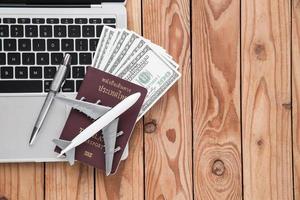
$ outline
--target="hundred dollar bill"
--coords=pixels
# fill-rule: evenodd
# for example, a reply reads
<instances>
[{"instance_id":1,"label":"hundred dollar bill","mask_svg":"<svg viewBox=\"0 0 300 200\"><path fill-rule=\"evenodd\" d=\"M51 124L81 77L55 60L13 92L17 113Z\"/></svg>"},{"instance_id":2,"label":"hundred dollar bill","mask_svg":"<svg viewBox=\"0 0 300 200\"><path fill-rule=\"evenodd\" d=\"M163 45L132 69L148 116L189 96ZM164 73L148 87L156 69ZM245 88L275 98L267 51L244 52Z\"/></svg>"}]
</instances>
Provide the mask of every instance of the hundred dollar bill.
<instances>
[{"instance_id":1,"label":"hundred dollar bill","mask_svg":"<svg viewBox=\"0 0 300 200\"><path fill-rule=\"evenodd\" d=\"M148 51L152 51L155 52L158 58L163 60L170 66L176 69L176 65L175 67L169 60L162 56L161 55L159 52L158 54L155 48L154 50L155 46L154 48L151 44L147 44L143 46L142 47L135 55L131 57L129 61L126 61L125 65L122 66L118 72L117 75L123 78L125 77L126 79L125 75L127 74L131 76L135 76L135 75L141 66L136 64L134 61L140 59L140 57L144 56Z\"/></svg>"},{"instance_id":2,"label":"hundred dollar bill","mask_svg":"<svg viewBox=\"0 0 300 200\"><path fill-rule=\"evenodd\" d=\"M114 61L111 63L113 63L109 68L108 72L113 74L117 74L124 69L124 68L127 64L129 60L136 56L139 51L147 45L151 47L158 55L172 66L177 69L179 66L177 63L172 60L170 60L162 48L157 48L157 46L152 44L149 40L141 39L143 38L139 38L134 40L132 45L130 41L128 44L129 49L125 46L116 57Z\"/></svg>"},{"instance_id":3,"label":"hundred dollar bill","mask_svg":"<svg viewBox=\"0 0 300 200\"><path fill-rule=\"evenodd\" d=\"M175 82L179 79L181 75L176 69L163 59L147 44L138 54L138 55L131 59L125 68L117 76L146 88L148 92L141 110L139 114L139 118L141 118L159 99Z\"/></svg>"},{"instance_id":4,"label":"hundred dollar bill","mask_svg":"<svg viewBox=\"0 0 300 200\"><path fill-rule=\"evenodd\" d=\"M122 51L118 58L116 59L114 64L111 67L110 73L114 74L118 74L120 70L121 71L123 67L127 65L127 64L135 55L146 43L144 40L136 40L133 45L130 46L128 51Z\"/></svg>"},{"instance_id":5,"label":"hundred dollar bill","mask_svg":"<svg viewBox=\"0 0 300 200\"><path fill-rule=\"evenodd\" d=\"M129 31L124 30L122 31L121 31L118 38L114 44L112 46L109 51L110 51L109 55L104 58L102 62L102 66L103 66L102 70L105 71L107 71L108 67L111 63L116 55L120 50L122 46L127 40L126 40L130 33Z\"/></svg>"},{"instance_id":6,"label":"hundred dollar bill","mask_svg":"<svg viewBox=\"0 0 300 200\"><path fill-rule=\"evenodd\" d=\"M106 26L105 25L104 29L108 29L108 31L107 35L104 40L104 43L101 45L103 45L99 54L97 57L95 55L96 60L97 59L94 66L95 66L95 67L100 69L101 65L100 67L102 60L103 60L105 55L109 48L110 42L114 40L117 35L117 31L114 29L110 27Z\"/></svg>"},{"instance_id":7,"label":"hundred dollar bill","mask_svg":"<svg viewBox=\"0 0 300 200\"><path fill-rule=\"evenodd\" d=\"M106 72L112 73L118 70L119 69L119 65L127 56L131 56L131 54L134 50L135 48L139 46L138 43L139 42L135 39L139 39L138 38L135 34L131 34L124 42L120 48L120 49L114 57L107 68Z\"/></svg>"},{"instance_id":8,"label":"hundred dollar bill","mask_svg":"<svg viewBox=\"0 0 300 200\"><path fill-rule=\"evenodd\" d=\"M109 29L105 27L104 28L102 31L97 47L95 53L94 58L93 56L92 66L96 66L95 65L98 59L103 46L104 46L104 40L106 37Z\"/></svg>"}]
</instances>

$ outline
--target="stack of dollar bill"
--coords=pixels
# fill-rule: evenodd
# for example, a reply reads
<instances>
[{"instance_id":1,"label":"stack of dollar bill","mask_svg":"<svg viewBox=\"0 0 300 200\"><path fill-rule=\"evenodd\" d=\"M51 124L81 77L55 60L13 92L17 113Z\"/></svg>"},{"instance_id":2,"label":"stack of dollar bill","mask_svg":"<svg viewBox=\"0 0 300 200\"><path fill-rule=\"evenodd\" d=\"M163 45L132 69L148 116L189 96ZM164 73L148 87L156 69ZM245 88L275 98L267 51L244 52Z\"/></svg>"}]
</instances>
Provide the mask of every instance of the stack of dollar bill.
<instances>
[{"instance_id":1,"label":"stack of dollar bill","mask_svg":"<svg viewBox=\"0 0 300 200\"><path fill-rule=\"evenodd\" d=\"M138 118L139 119L145 114L174 83L179 79L181 75L178 70L179 66L165 50L161 47L152 43L148 40L133 32L123 29L116 29L106 26L105 26L101 34L93 60L92 66L99 69L134 83L146 88L148 92Z\"/></svg>"}]
</instances>

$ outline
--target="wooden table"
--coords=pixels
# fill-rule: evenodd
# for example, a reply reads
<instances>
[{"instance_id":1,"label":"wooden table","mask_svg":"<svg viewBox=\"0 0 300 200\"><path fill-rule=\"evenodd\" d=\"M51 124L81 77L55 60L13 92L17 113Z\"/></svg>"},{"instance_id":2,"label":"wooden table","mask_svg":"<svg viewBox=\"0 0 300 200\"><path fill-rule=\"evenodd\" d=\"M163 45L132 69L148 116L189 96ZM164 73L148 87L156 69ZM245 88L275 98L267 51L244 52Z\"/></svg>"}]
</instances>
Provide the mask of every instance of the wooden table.
<instances>
[{"instance_id":1,"label":"wooden table","mask_svg":"<svg viewBox=\"0 0 300 200\"><path fill-rule=\"evenodd\" d=\"M300 65L300 2L296 0L141 0L128 0L127 6L129 27L166 48L181 66L182 78L137 125L130 146L130 155L127 161L122 164L117 175L106 178L103 173L85 165L77 164L73 167L60 163L20 164L0 164L0 199L35 199L62 200L85 199L89 200L118 199L165 199L169 200L198 199L236 199L259 200L276 199L281 200L300 199L300 111Z\"/></svg>"}]
</instances>

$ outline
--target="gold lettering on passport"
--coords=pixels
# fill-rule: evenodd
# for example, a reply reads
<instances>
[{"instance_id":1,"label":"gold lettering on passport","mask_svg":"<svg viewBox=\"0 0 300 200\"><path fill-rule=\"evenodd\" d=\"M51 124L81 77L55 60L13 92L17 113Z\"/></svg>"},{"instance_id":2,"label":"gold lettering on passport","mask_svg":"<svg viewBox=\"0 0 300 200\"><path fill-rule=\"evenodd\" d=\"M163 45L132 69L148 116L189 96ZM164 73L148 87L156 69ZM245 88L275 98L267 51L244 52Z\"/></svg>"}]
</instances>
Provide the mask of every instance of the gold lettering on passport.
<instances>
[{"instance_id":1,"label":"gold lettering on passport","mask_svg":"<svg viewBox=\"0 0 300 200\"><path fill-rule=\"evenodd\" d=\"M129 88L125 86L124 86L120 83L115 82L115 80L112 80L108 78L102 78L101 80L103 84L99 85L98 90L100 92L116 98L120 100L126 99L127 95L124 95L123 92L127 93L131 93L132 90ZM112 86L112 87L116 89L110 89L105 86L106 85Z\"/></svg>"},{"instance_id":2,"label":"gold lettering on passport","mask_svg":"<svg viewBox=\"0 0 300 200\"><path fill-rule=\"evenodd\" d=\"M91 158L93 155L93 153L86 151L84 151L84 156Z\"/></svg>"}]
</instances>

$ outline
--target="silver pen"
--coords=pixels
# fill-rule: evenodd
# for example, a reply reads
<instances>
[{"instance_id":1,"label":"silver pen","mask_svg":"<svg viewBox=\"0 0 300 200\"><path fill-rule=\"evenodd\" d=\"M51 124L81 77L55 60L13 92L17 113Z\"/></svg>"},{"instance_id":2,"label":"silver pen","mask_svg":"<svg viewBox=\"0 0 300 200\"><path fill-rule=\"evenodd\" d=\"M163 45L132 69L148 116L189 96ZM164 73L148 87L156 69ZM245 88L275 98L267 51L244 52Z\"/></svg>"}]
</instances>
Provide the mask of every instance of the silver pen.
<instances>
[{"instance_id":1,"label":"silver pen","mask_svg":"<svg viewBox=\"0 0 300 200\"><path fill-rule=\"evenodd\" d=\"M33 145L39 134L40 130L53 101L56 94L60 89L66 78L66 74L69 69L70 65L71 57L69 54L66 54L61 65L59 66L57 71L52 82L47 96L37 119L32 132L29 143L30 146Z\"/></svg>"}]
</instances>

